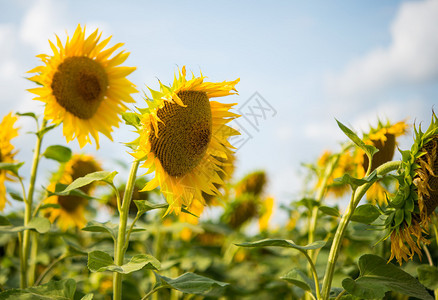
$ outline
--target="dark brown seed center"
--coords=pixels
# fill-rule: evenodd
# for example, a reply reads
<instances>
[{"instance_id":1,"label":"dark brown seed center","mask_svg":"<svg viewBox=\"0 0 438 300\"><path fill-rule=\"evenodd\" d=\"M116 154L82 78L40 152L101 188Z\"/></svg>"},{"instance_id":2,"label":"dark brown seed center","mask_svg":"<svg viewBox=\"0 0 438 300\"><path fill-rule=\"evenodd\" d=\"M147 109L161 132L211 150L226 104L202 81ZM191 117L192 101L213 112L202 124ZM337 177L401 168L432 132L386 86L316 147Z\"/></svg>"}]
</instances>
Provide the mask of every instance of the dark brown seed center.
<instances>
[{"instance_id":1,"label":"dark brown seed center","mask_svg":"<svg viewBox=\"0 0 438 300\"><path fill-rule=\"evenodd\" d=\"M157 115L163 122L158 124L158 139L155 135L155 131L152 129L149 139L151 143L151 150L160 161L165 171L171 176L182 176L188 173L196 167L202 159L207 149L211 139L212 127L212 117L209 99L206 93L197 91L184 91L177 94L186 106L185 108L177 104L166 103L163 108L159 109Z\"/></svg>"},{"instance_id":2,"label":"dark brown seed center","mask_svg":"<svg viewBox=\"0 0 438 300\"><path fill-rule=\"evenodd\" d=\"M373 156L371 170L372 171L374 170L383 164L393 159L395 149L395 145L396 140L394 135L388 133L384 136L388 139L383 142L379 139L380 140L371 140L373 145L380 151ZM363 167L366 172L368 168L369 161L367 155L364 154L364 160Z\"/></svg>"},{"instance_id":3,"label":"dark brown seed center","mask_svg":"<svg viewBox=\"0 0 438 300\"><path fill-rule=\"evenodd\" d=\"M427 153L418 159L425 161L423 162L430 167L425 170L428 175L427 185L429 189L428 191L429 195L424 195L424 203L426 207L427 211L427 215L432 214L435 209L438 205L438 135L432 138L428 143L427 142L421 150Z\"/></svg>"},{"instance_id":4,"label":"dark brown seed center","mask_svg":"<svg viewBox=\"0 0 438 300\"><path fill-rule=\"evenodd\" d=\"M73 212L81 205L85 205L87 200L78 196L68 195L70 196L58 196L58 203L62 208L64 210L68 212Z\"/></svg>"},{"instance_id":5,"label":"dark brown seed center","mask_svg":"<svg viewBox=\"0 0 438 300\"><path fill-rule=\"evenodd\" d=\"M59 65L56 73L54 74L51 86L52 90L57 102L69 112L81 119L88 119L94 116L105 96L108 86L108 79L106 71L101 64L85 56L79 56L75 57L68 57Z\"/></svg>"}]
</instances>

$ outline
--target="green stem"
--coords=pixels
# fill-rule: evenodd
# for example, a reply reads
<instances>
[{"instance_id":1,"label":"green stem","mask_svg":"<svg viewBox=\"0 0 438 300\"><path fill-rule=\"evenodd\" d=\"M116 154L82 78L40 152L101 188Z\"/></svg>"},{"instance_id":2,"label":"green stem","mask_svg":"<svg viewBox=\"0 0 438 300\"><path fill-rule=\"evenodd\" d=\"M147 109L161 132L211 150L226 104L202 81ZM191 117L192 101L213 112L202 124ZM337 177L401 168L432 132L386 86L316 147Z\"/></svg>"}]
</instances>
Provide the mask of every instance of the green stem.
<instances>
[{"instance_id":1,"label":"green stem","mask_svg":"<svg viewBox=\"0 0 438 300\"><path fill-rule=\"evenodd\" d=\"M340 250L341 243L343 239L347 226L353 214L355 209L366 192L370 188L374 182L370 182L372 183L367 183L359 187L353 194L349 205L342 217L340 223L338 227L329 253L328 262L323 282L322 293L322 299L327 300L329 299L329 296L335 268L336 263ZM401 161L392 161L386 163L382 165L376 169L378 175L384 175L390 172L398 169L401 164Z\"/></svg>"},{"instance_id":2,"label":"green stem","mask_svg":"<svg viewBox=\"0 0 438 300\"><path fill-rule=\"evenodd\" d=\"M340 153L331 159L330 164L329 164L325 170L323 179L317 193L315 201L316 200L320 204L325 194L328 184L328 180L332 174L334 169L338 163L340 157ZM309 226L308 239L308 244L309 244L313 243L315 239L314 236L315 231L316 227L318 212L318 207L314 207L312 210L311 219ZM311 251L311 257L314 258L313 255L314 251Z\"/></svg>"},{"instance_id":3,"label":"green stem","mask_svg":"<svg viewBox=\"0 0 438 300\"><path fill-rule=\"evenodd\" d=\"M32 213L32 208L33 198L38 167L43 136L43 134L37 134L37 138L34 153L31 171L30 180L27 199L26 199L25 203L24 226L27 226L31 219ZM21 288L26 288L28 285L27 273L28 269L28 260L30 249L30 231L26 229L23 233L22 254L21 270L21 274L20 283ZM45 127L48 121L44 120L39 131L40 133Z\"/></svg>"},{"instance_id":4,"label":"green stem","mask_svg":"<svg viewBox=\"0 0 438 300\"><path fill-rule=\"evenodd\" d=\"M327 189L329 179L332 175L334 170L338 164L340 158L348 149L352 147L352 143L345 143L342 148L340 152L334 156L333 156L325 170L321 184L317 192L315 200L319 203L321 203L323 199ZM312 210L308 234L308 244L314 243L315 238L315 233L318 214L318 207L314 207ZM316 259L316 251L310 250L309 254L313 261L317 260Z\"/></svg>"},{"instance_id":5,"label":"green stem","mask_svg":"<svg viewBox=\"0 0 438 300\"><path fill-rule=\"evenodd\" d=\"M28 282L29 286L33 285L35 281L36 267L37 263L38 245L38 233L36 232L31 232L31 237L30 254L28 276Z\"/></svg>"},{"instance_id":6,"label":"green stem","mask_svg":"<svg viewBox=\"0 0 438 300\"><path fill-rule=\"evenodd\" d=\"M161 286L157 287L148 292L141 300L145 300L146 299L159 290L159 289L164 288L164 286Z\"/></svg>"},{"instance_id":7,"label":"green stem","mask_svg":"<svg viewBox=\"0 0 438 300\"><path fill-rule=\"evenodd\" d=\"M312 260L312 259L307 252L308 251L301 251L306 257L310 265L314 280L315 284L316 298L319 299L320 299L320 291L318 275L316 269L316 268Z\"/></svg>"},{"instance_id":8,"label":"green stem","mask_svg":"<svg viewBox=\"0 0 438 300\"><path fill-rule=\"evenodd\" d=\"M127 221L129 214L129 208L131 201L137 170L140 162L136 159L132 164L128 180L126 185L122 203L121 208L119 212L120 218L119 228L117 240L115 244L115 264L119 266L123 265L124 259L124 255L127 248L126 244L130 243L126 238L126 231ZM122 300L122 274L114 272L113 283L113 300Z\"/></svg>"},{"instance_id":9,"label":"green stem","mask_svg":"<svg viewBox=\"0 0 438 300\"><path fill-rule=\"evenodd\" d=\"M339 294L335 299L336 300L340 300L342 296L346 293L346 290L344 290L340 293Z\"/></svg>"},{"instance_id":10,"label":"green stem","mask_svg":"<svg viewBox=\"0 0 438 300\"><path fill-rule=\"evenodd\" d=\"M62 255L53 261L52 261L50 265L48 265L46 269L41 274L36 281L34 285L37 286L39 285L48 273L52 270L55 265L67 257L67 256L68 255L64 254Z\"/></svg>"},{"instance_id":11,"label":"green stem","mask_svg":"<svg viewBox=\"0 0 438 300\"><path fill-rule=\"evenodd\" d=\"M134 227L135 224L141 216L143 214L137 213L136 217L135 218L131 224L129 229L126 235L126 241L129 241L127 242L126 242L123 248L123 253L125 253L129 245L130 236Z\"/></svg>"}]
</instances>

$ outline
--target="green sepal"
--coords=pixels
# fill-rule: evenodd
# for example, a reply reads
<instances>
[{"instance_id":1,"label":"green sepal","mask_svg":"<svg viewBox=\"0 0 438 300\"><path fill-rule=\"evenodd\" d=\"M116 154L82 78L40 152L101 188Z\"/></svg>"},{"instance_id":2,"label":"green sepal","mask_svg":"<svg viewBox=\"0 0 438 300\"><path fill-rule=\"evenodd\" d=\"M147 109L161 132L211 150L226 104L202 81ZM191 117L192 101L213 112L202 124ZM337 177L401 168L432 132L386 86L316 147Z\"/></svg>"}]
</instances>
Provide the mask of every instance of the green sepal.
<instances>
[{"instance_id":1,"label":"green sepal","mask_svg":"<svg viewBox=\"0 0 438 300\"><path fill-rule=\"evenodd\" d=\"M137 129L139 129L141 125L141 122L140 118L137 113L129 112L124 112L126 113L122 113L122 117L126 124L134 127Z\"/></svg>"}]
</instances>

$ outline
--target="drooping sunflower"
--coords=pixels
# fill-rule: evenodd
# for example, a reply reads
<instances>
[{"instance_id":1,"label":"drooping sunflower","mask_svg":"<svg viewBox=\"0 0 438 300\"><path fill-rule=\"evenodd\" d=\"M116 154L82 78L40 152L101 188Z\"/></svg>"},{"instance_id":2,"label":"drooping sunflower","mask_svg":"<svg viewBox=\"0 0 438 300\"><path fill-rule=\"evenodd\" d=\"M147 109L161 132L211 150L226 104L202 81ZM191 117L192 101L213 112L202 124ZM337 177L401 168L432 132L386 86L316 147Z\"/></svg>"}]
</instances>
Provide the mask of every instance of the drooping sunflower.
<instances>
[{"instance_id":1,"label":"drooping sunflower","mask_svg":"<svg viewBox=\"0 0 438 300\"><path fill-rule=\"evenodd\" d=\"M74 195L60 196L55 195L48 197L44 203L57 204L61 207L57 208L46 208L46 215L52 223L56 221L61 230L65 231L70 228L74 227L81 228L86 225L85 211L88 200L82 197ZM54 175L50 184L47 190L54 192L57 183L61 183L67 185L71 183L78 178L86 175L90 173L102 170L100 163L96 161L94 157L90 155L80 154L75 154L70 161L60 167L60 170ZM81 187L80 190L90 196L96 184L92 183L91 184Z\"/></svg>"},{"instance_id":2,"label":"drooping sunflower","mask_svg":"<svg viewBox=\"0 0 438 300\"><path fill-rule=\"evenodd\" d=\"M378 127L370 129L369 133L365 134L363 139L366 144L375 146L379 151L373 156L371 168L371 172L381 165L392 160L397 146L397 138L407 133L408 129L408 125L406 122L402 121L392 124L388 121L385 125L379 120ZM385 179L377 182L371 186L367 193L367 199L374 204L377 203L380 205L386 204L388 195L388 185L391 181L389 177ZM356 157L359 163L358 168L358 177L362 178L365 174L368 168L369 163L368 158L362 149L357 149Z\"/></svg>"},{"instance_id":3,"label":"drooping sunflower","mask_svg":"<svg viewBox=\"0 0 438 300\"><path fill-rule=\"evenodd\" d=\"M120 43L104 50L112 37L100 41L102 35L96 30L86 38L84 29L79 24L71 39L68 36L65 45L56 35L56 45L49 40L53 55L41 54L37 56L44 64L29 71L29 73L39 73L29 79L42 86L28 90L38 96L33 99L45 102L44 118L56 124L63 123L63 133L66 138L67 142L77 139L81 148L88 143L92 144L91 137L95 140L97 149L99 147L99 132L111 139L112 126L118 127L120 120L119 115L127 109L126 104L134 101L130 94L137 92L136 87L125 77L137 69L133 67L119 66L128 58L129 53L122 51L114 55L112 54L124 44Z\"/></svg>"},{"instance_id":4,"label":"drooping sunflower","mask_svg":"<svg viewBox=\"0 0 438 300\"><path fill-rule=\"evenodd\" d=\"M18 128L14 127L15 123L17 120L17 116L10 113L5 116L0 123L0 163L14 163L14 157L17 152L14 147L11 143L12 139L18 136ZM0 211L4 211L3 210L7 202L5 180L13 180L13 178L9 176L8 171L4 170L0 170Z\"/></svg>"},{"instance_id":5,"label":"drooping sunflower","mask_svg":"<svg viewBox=\"0 0 438 300\"><path fill-rule=\"evenodd\" d=\"M221 217L222 221L227 224L233 229L237 229L241 227L246 223L251 220L262 215L264 209L264 204L262 200L267 181L267 175L263 170L250 173L247 175L236 184L235 191L235 199L227 205L223 214Z\"/></svg>"},{"instance_id":6,"label":"drooping sunflower","mask_svg":"<svg viewBox=\"0 0 438 300\"><path fill-rule=\"evenodd\" d=\"M389 207L387 213L388 217L386 221L387 235L391 237L391 255L390 260L395 257L400 264L403 262L413 258L416 252L421 258L421 243L428 244L431 242L427 239L427 234L431 216L438 205L438 118L433 112L432 121L428 129L423 134L421 127L417 130L415 127L415 134L414 143L409 151L401 151L402 155L402 165L400 169L398 178L399 186L397 193L390 198Z\"/></svg>"},{"instance_id":7,"label":"drooping sunflower","mask_svg":"<svg viewBox=\"0 0 438 300\"><path fill-rule=\"evenodd\" d=\"M153 98L147 99L148 108L140 110L141 125L138 131L140 137L132 143L137 148L132 155L138 159L146 159L142 167L149 169L148 173L155 172L154 178L145 186L144 190L151 190L159 186L169 205L166 215L172 211L179 215L182 207L189 207L193 201L198 201L205 206L204 193L211 195L219 195L219 190L215 184L224 184L218 173L223 171L224 162L217 158L228 159L232 147L227 138L240 133L226 124L239 116L229 111L235 104L223 104L209 99L213 98L236 94L235 86L239 79L217 83L205 82L203 75L187 80L184 66L170 87L160 83L160 91L150 90Z\"/></svg>"},{"instance_id":8,"label":"drooping sunflower","mask_svg":"<svg viewBox=\"0 0 438 300\"><path fill-rule=\"evenodd\" d=\"M397 144L397 138L407 133L408 125L403 121L392 124L389 121L385 124L379 121L377 128L370 128L369 132L364 134L362 139L366 144L375 146L379 151L372 158L371 172L384 163L392 161ZM337 196L342 196L349 189L348 185L333 182L333 179L340 177L346 173L358 178L364 177L368 168L369 163L368 158L362 149L355 147L354 151L348 150L341 154L336 166L329 181L329 192L333 192ZM385 180L374 183L367 192L367 199L374 204L377 203L380 205L386 204L386 200L388 192L387 186L390 183ZM319 167L323 167L327 164L331 154L328 152L322 156L318 162Z\"/></svg>"}]
</instances>

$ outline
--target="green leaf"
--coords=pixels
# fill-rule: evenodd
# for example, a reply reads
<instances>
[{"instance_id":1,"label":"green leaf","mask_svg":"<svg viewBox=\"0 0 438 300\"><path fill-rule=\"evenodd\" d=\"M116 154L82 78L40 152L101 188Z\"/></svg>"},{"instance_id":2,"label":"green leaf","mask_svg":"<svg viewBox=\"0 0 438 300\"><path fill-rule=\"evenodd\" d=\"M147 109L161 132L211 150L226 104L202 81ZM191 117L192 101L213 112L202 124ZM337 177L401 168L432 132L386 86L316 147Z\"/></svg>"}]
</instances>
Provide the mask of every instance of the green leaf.
<instances>
[{"instance_id":1,"label":"green leaf","mask_svg":"<svg viewBox=\"0 0 438 300\"><path fill-rule=\"evenodd\" d=\"M274 246L279 247L292 248L297 249L302 251L309 250L313 250L318 249L323 247L327 243L324 241L316 241L308 245L304 246L296 245L292 240L276 239L266 239L258 241L242 243L240 244L236 244L236 246L247 247L263 247Z\"/></svg>"},{"instance_id":2,"label":"green leaf","mask_svg":"<svg viewBox=\"0 0 438 300\"><path fill-rule=\"evenodd\" d=\"M377 148L371 145L367 145L350 129L337 120L336 121L339 127L347 136L351 140L359 147L363 150L365 151L370 159L373 155L379 151Z\"/></svg>"},{"instance_id":3,"label":"green leaf","mask_svg":"<svg viewBox=\"0 0 438 300\"><path fill-rule=\"evenodd\" d=\"M72 279L67 279L59 281L52 281L42 285L36 287L32 287L24 289L11 289L4 292L0 293L0 300L14 300L18 299L23 300L60 300L73 299L76 288L76 282Z\"/></svg>"},{"instance_id":4,"label":"green leaf","mask_svg":"<svg viewBox=\"0 0 438 300\"><path fill-rule=\"evenodd\" d=\"M17 177L18 175L18 171L20 168L24 163L25 162L22 162L18 163L0 163L0 170L5 170L10 171L16 175Z\"/></svg>"},{"instance_id":5,"label":"green leaf","mask_svg":"<svg viewBox=\"0 0 438 300\"><path fill-rule=\"evenodd\" d=\"M17 201L21 201L22 202L24 201L21 195L15 192L9 192L9 194L11 197L13 199Z\"/></svg>"},{"instance_id":6,"label":"green leaf","mask_svg":"<svg viewBox=\"0 0 438 300\"><path fill-rule=\"evenodd\" d=\"M1 216L0 214L0 226L10 226L11 224L8 219L4 216Z\"/></svg>"},{"instance_id":7,"label":"green leaf","mask_svg":"<svg viewBox=\"0 0 438 300\"><path fill-rule=\"evenodd\" d=\"M32 219L31 220L27 226L5 226L0 228L0 232L3 233L14 233L21 232L25 230L34 230L40 233L45 233L49 231L51 226L51 224L49 220L45 218L41 217L37 217Z\"/></svg>"},{"instance_id":8,"label":"green leaf","mask_svg":"<svg viewBox=\"0 0 438 300\"><path fill-rule=\"evenodd\" d=\"M59 125L60 124L55 124L45 127L41 130L35 133L39 138L42 138L45 134Z\"/></svg>"},{"instance_id":9,"label":"green leaf","mask_svg":"<svg viewBox=\"0 0 438 300\"><path fill-rule=\"evenodd\" d=\"M225 287L229 285L228 283L218 281L196 274L188 272L174 279L163 276L156 274L157 280L157 286L164 286L170 288L175 289L184 293L190 294L201 295L207 295L211 296L215 295L219 295L223 292Z\"/></svg>"},{"instance_id":10,"label":"green leaf","mask_svg":"<svg viewBox=\"0 0 438 300\"><path fill-rule=\"evenodd\" d=\"M21 116L31 117L37 121L38 121L38 119L36 115L32 112L21 113L17 112L16 111L16 115Z\"/></svg>"},{"instance_id":11,"label":"green leaf","mask_svg":"<svg viewBox=\"0 0 438 300\"><path fill-rule=\"evenodd\" d=\"M377 153L379 151L375 146L366 144L350 129L337 120L336 120L340 128L347 136L351 140L360 148L365 152L370 162L372 159L373 155Z\"/></svg>"},{"instance_id":12,"label":"green leaf","mask_svg":"<svg viewBox=\"0 0 438 300\"><path fill-rule=\"evenodd\" d=\"M80 189L76 189L65 192L64 190L67 188L67 185L59 183L57 183L55 188L55 192L50 191L43 187L47 192L49 197L54 195L61 196L69 196L69 195L87 199L94 199L92 198L94 197L90 196L81 190Z\"/></svg>"},{"instance_id":13,"label":"green leaf","mask_svg":"<svg viewBox=\"0 0 438 300\"><path fill-rule=\"evenodd\" d=\"M63 163L67 162L71 159L72 155L72 152L70 148L60 145L53 145L48 147L42 155L47 158L50 159Z\"/></svg>"},{"instance_id":14,"label":"green leaf","mask_svg":"<svg viewBox=\"0 0 438 300\"><path fill-rule=\"evenodd\" d=\"M416 279L393 264L389 263L384 259L378 256L370 254L365 254L359 258L359 264L360 276L355 280L348 278L344 279L342 283L343 288L354 296L364 299L382 299L387 291L395 291L410 296L426 300L433 300L425 288Z\"/></svg>"},{"instance_id":15,"label":"green leaf","mask_svg":"<svg viewBox=\"0 0 438 300\"><path fill-rule=\"evenodd\" d=\"M323 213L330 216L339 217L340 215L339 210L337 208L326 206L320 206L318 209Z\"/></svg>"},{"instance_id":16,"label":"green leaf","mask_svg":"<svg viewBox=\"0 0 438 300\"><path fill-rule=\"evenodd\" d=\"M92 300L94 296L92 293L88 293L90 294L87 294L80 299L82 300Z\"/></svg>"},{"instance_id":17,"label":"green leaf","mask_svg":"<svg viewBox=\"0 0 438 300\"><path fill-rule=\"evenodd\" d=\"M114 184L112 182L114 178L117 173L116 171L111 172L105 171L98 171L86 175L83 177L78 178L71 183L62 193L66 194L71 191L75 189L77 189L84 186L96 181L102 181L106 182L110 184Z\"/></svg>"},{"instance_id":18,"label":"green leaf","mask_svg":"<svg viewBox=\"0 0 438 300\"><path fill-rule=\"evenodd\" d=\"M423 264L417 267L418 278L421 284L432 290L434 290L438 289L438 269L437 267Z\"/></svg>"},{"instance_id":19,"label":"green leaf","mask_svg":"<svg viewBox=\"0 0 438 300\"><path fill-rule=\"evenodd\" d=\"M62 207L58 204L54 203L47 203L42 205L41 205L39 209L41 210L49 208L54 208L58 209Z\"/></svg>"},{"instance_id":20,"label":"green leaf","mask_svg":"<svg viewBox=\"0 0 438 300\"><path fill-rule=\"evenodd\" d=\"M370 224L374 221L380 216L380 211L373 205L369 204L365 204L356 208L351 218L351 220L357 222L366 224Z\"/></svg>"},{"instance_id":21,"label":"green leaf","mask_svg":"<svg viewBox=\"0 0 438 300\"><path fill-rule=\"evenodd\" d=\"M45 233L49 231L51 226L51 224L49 220L45 218L41 217L32 218L27 227L35 230L40 233Z\"/></svg>"},{"instance_id":22,"label":"green leaf","mask_svg":"<svg viewBox=\"0 0 438 300\"><path fill-rule=\"evenodd\" d=\"M83 228L82 229L83 231L96 232L102 232L109 233L113 240L116 240L118 231L118 225L113 223L109 221L102 223L95 221L91 221L87 223L87 225Z\"/></svg>"},{"instance_id":23,"label":"green leaf","mask_svg":"<svg viewBox=\"0 0 438 300\"><path fill-rule=\"evenodd\" d=\"M163 204L155 204L150 202L146 200L133 200L135 204L137 207L139 213L144 213L151 210L158 209L168 208L168 204L167 203Z\"/></svg>"},{"instance_id":24,"label":"green leaf","mask_svg":"<svg viewBox=\"0 0 438 300\"><path fill-rule=\"evenodd\" d=\"M88 267L90 271L95 272L109 271L116 272L124 274L128 274L141 269L145 268L158 270L160 267L160 263L157 259L150 255L144 254L137 255L133 256L129 262L121 266L117 266L110 255L102 251L93 251L88 254Z\"/></svg>"},{"instance_id":25,"label":"green leaf","mask_svg":"<svg viewBox=\"0 0 438 300\"><path fill-rule=\"evenodd\" d=\"M358 187L368 183L371 183L376 181L380 178L377 176L377 172L375 169L371 174L366 177L361 179L353 177L352 176L348 174L344 174L343 176L339 178L335 178L334 181L337 182L345 184L349 184L353 190L356 190Z\"/></svg>"},{"instance_id":26,"label":"green leaf","mask_svg":"<svg viewBox=\"0 0 438 300\"><path fill-rule=\"evenodd\" d=\"M298 287L306 291L313 292L315 291L315 284L304 272L297 268L293 268L293 269L288 272L288 273L281 277L279 278L285 280Z\"/></svg>"},{"instance_id":27,"label":"green leaf","mask_svg":"<svg viewBox=\"0 0 438 300\"><path fill-rule=\"evenodd\" d=\"M136 113L128 112L124 112L126 113L122 113L122 117L126 124L129 125L133 126L136 128L138 128L140 125L140 119Z\"/></svg>"}]
</instances>

